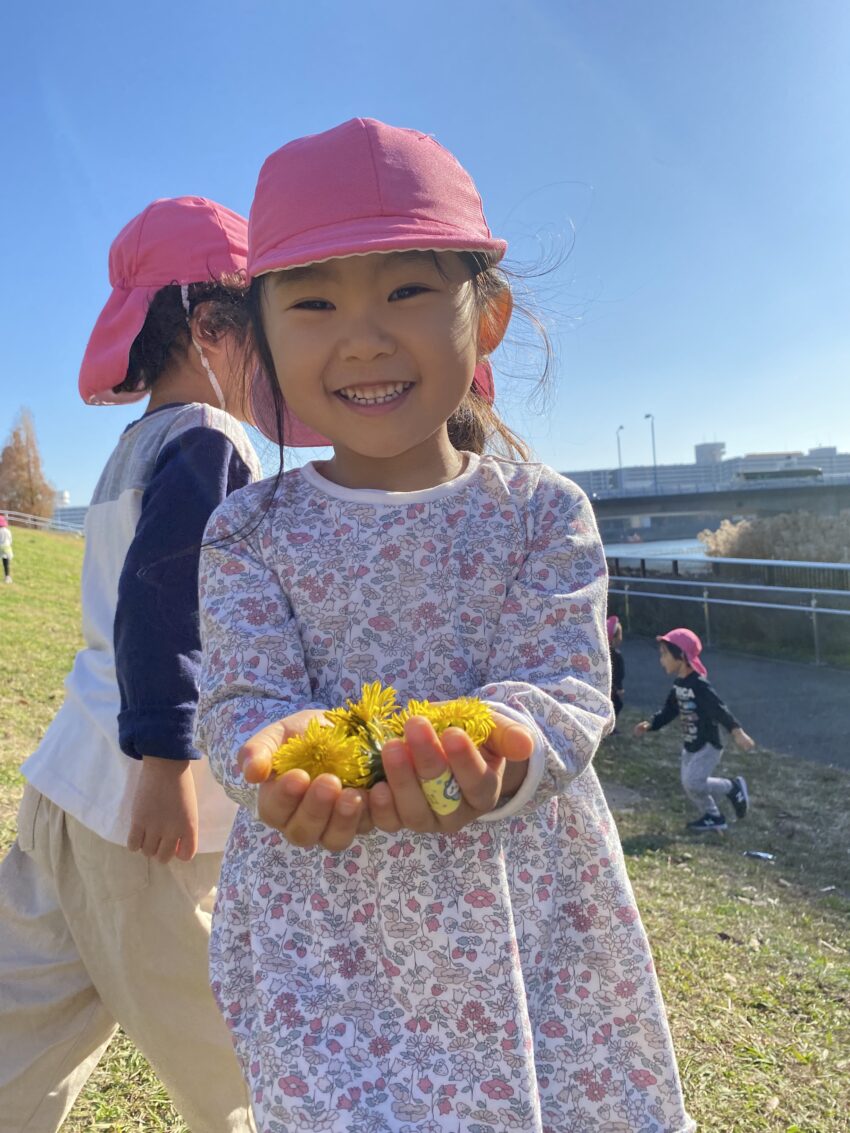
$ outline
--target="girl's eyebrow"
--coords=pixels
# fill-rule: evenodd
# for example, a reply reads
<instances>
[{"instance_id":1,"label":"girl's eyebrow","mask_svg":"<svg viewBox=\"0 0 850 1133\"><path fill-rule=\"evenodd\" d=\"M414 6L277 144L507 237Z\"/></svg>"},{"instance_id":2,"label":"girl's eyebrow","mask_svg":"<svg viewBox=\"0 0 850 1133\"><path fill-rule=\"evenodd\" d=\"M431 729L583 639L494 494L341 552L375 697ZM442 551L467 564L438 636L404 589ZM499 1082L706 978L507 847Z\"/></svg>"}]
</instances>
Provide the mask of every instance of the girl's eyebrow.
<instances>
[{"instance_id":1,"label":"girl's eyebrow","mask_svg":"<svg viewBox=\"0 0 850 1133\"><path fill-rule=\"evenodd\" d=\"M296 285L309 282L320 282L329 278L338 278L339 273L331 263L317 263L270 273L272 278L272 286L279 287L290 285Z\"/></svg>"},{"instance_id":2,"label":"girl's eyebrow","mask_svg":"<svg viewBox=\"0 0 850 1133\"><path fill-rule=\"evenodd\" d=\"M338 280L340 273L333 260L296 267L270 273L273 286L277 287L301 285L307 283L319 283L329 280ZM425 250L410 250L408 251L396 251L380 254L380 259L376 261L377 271L400 265L418 265L433 266L433 253Z\"/></svg>"}]
</instances>

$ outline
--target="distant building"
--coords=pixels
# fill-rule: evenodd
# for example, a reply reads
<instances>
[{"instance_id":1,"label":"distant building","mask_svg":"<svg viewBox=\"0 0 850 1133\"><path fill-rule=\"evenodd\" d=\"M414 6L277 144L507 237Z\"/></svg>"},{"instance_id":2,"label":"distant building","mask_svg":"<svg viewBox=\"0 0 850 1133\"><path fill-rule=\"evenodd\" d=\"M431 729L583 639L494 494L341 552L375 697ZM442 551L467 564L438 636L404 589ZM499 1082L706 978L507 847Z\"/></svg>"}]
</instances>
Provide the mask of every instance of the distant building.
<instances>
[{"instance_id":1,"label":"distant building","mask_svg":"<svg viewBox=\"0 0 850 1133\"><path fill-rule=\"evenodd\" d=\"M86 515L88 507L59 506L54 508L52 519L56 523L81 531L84 529Z\"/></svg>"},{"instance_id":2,"label":"distant building","mask_svg":"<svg viewBox=\"0 0 850 1133\"><path fill-rule=\"evenodd\" d=\"M621 471L617 468L570 471L563 473L581 486L588 494L602 496L654 494L656 481L660 493L711 491L734 487L754 473L783 471L792 476L795 469L799 469L802 476L810 476L814 470L820 470L824 482L833 477L850 477L850 453L839 453L836 447L819 446L806 452L795 450L747 454L741 457L725 458L725 442L710 442L695 446L695 461L690 464L659 464L655 470L652 465L624 466Z\"/></svg>"},{"instance_id":3,"label":"distant building","mask_svg":"<svg viewBox=\"0 0 850 1133\"><path fill-rule=\"evenodd\" d=\"M695 462L699 465L704 465L708 464L713 465L722 462L725 452L725 443L721 442L712 442L708 443L702 443L695 446Z\"/></svg>"}]
</instances>

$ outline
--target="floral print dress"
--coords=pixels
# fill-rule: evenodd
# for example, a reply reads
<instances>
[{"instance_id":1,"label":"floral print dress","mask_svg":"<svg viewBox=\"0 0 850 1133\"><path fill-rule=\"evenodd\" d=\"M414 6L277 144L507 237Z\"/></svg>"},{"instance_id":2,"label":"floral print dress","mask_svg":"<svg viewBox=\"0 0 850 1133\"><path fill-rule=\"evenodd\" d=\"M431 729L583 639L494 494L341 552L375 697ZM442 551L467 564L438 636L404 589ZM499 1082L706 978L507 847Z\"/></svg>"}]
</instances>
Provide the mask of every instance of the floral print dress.
<instances>
[{"instance_id":1,"label":"floral print dress","mask_svg":"<svg viewBox=\"0 0 850 1133\"><path fill-rule=\"evenodd\" d=\"M394 493L346 489L325 480L312 464L286 474L276 490L267 481L235 493L212 517L201 562L201 609L204 656L197 740L228 793L241 805L226 852L211 940L212 985L240 1056L262 1133L595 1133L684 1133L691 1131L651 955L626 874L616 830L589 760L611 722L604 558L588 501L577 487L544 466L470 455L460 477L424 492ZM524 785L502 808L453 835L376 832L359 838L344 852L296 848L256 818L257 788L244 783L235 761L239 746L258 729L304 707L335 707L374 679L397 688L399 699L477 695L530 726L538 738Z\"/></svg>"}]
</instances>

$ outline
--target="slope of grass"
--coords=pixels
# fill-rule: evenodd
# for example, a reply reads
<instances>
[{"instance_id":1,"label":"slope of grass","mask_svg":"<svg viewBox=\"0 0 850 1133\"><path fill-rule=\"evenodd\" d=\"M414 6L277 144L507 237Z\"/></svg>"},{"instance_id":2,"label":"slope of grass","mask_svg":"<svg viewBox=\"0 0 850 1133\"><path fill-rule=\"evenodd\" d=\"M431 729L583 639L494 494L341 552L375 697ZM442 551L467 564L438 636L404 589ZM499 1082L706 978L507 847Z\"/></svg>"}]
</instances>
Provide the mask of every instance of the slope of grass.
<instances>
[{"instance_id":1,"label":"slope of grass","mask_svg":"<svg viewBox=\"0 0 850 1133\"><path fill-rule=\"evenodd\" d=\"M850 912L848 772L759 752L746 756L729 753L725 763L749 777L754 805L748 820L701 841L683 831L691 814L678 782L678 738L671 729L638 742L629 737L627 712L619 735L606 742L595 760L603 783L629 787L631 803L617 817L629 871L653 946L681 1066L688 1104L701 1128L734 1133L843 1133L850 1108ZM63 680L79 642L78 582L83 543L66 537L16 531L15 585L0 589L8 675L0 693L0 845L7 846L14 836L14 808L23 786L17 767L37 741L61 701ZM146 1062L124 1036L119 1035L81 1095L63 1129L68 1133L97 1131L187 1133ZM743 857L747 849L774 853L773 863Z\"/></svg>"}]
</instances>

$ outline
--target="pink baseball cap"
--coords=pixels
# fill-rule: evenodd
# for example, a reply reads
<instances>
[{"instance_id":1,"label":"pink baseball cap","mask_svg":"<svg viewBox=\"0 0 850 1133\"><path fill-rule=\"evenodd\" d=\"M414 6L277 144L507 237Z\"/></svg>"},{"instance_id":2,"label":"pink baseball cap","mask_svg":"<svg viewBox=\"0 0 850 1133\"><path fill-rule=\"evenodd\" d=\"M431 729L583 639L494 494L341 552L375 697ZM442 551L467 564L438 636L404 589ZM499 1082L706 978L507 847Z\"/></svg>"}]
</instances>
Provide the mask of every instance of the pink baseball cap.
<instances>
[{"instance_id":1,"label":"pink baseball cap","mask_svg":"<svg viewBox=\"0 0 850 1133\"><path fill-rule=\"evenodd\" d=\"M136 401L145 396L145 390L116 394L111 389L125 380L131 345L142 328L153 296L163 287L173 284L187 284L216 280L228 274L245 273L247 262L247 223L243 217L212 201L197 196L155 200L122 229L109 250L109 278L113 289L92 331L80 370L78 391L88 404L116 404Z\"/></svg>"},{"instance_id":2,"label":"pink baseball cap","mask_svg":"<svg viewBox=\"0 0 850 1133\"><path fill-rule=\"evenodd\" d=\"M696 633L686 628L675 628L667 633L656 637L656 641L663 641L677 646L682 652L687 662L693 670L702 676L707 676L707 670L699 658L702 648L701 640Z\"/></svg>"},{"instance_id":3,"label":"pink baseball cap","mask_svg":"<svg viewBox=\"0 0 850 1133\"><path fill-rule=\"evenodd\" d=\"M620 626L619 618L615 615L612 615L606 618L606 625L608 640L611 642Z\"/></svg>"},{"instance_id":4,"label":"pink baseball cap","mask_svg":"<svg viewBox=\"0 0 850 1133\"><path fill-rule=\"evenodd\" d=\"M428 134L387 125L373 119L354 118L328 131L294 140L270 155L261 169L250 214L249 231L248 274L251 279L265 273L352 255L407 250L487 251L501 259L508 245L493 237L484 217L481 200L471 178L454 157Z\"/></svg>"},{"instance_id":5,"label":"pink baseball cap","mask_svg":"<svg viewBox=\"0 0 850 1133\"><path fill-rule=\"evenodd\" d=\"M270 156L261 169L250 214L248 262L249 277L335 258L377 252L421 250L488 251L501 260L507 242L493 238L484 218L481 199L471 178L450 153L428 135L413 130L388 126L375 120L357 118L322 133L291 141ZM278 442L274 397L267 381L252 386L252 412L258 428L271 440ZM330 443L295 419L284 418L285 444L304 446ZM476 367L472 387L491 405L495 395L491 363L482 360Z\"/></svg>"}]
</instances>

